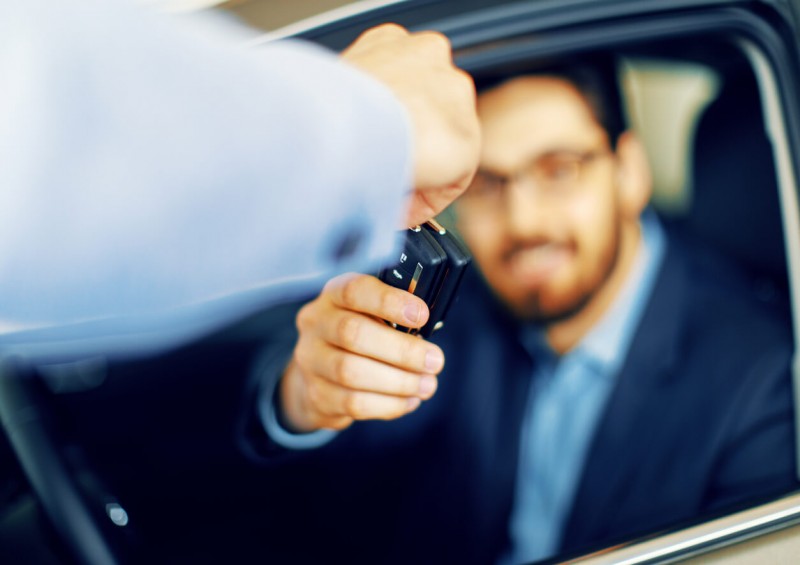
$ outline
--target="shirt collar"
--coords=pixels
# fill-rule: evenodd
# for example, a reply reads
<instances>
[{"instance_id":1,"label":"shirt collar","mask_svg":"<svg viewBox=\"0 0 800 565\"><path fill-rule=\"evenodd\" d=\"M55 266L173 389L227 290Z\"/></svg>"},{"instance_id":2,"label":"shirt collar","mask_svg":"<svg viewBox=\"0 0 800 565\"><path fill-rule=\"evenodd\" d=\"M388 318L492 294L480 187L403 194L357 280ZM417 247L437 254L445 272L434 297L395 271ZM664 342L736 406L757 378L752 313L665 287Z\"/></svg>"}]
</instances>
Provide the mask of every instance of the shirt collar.
<instances>
[{"instance_id":1,"label":"shirt collar","mask_svg":"<svg viewBox=\"0 0 800 565\"><path fill-rule=\"evenodd\" d=\"M602 374L614 375L627 357L629 347L645 306L650 296L660 267L662 263L666 244L664 231L654 212L646 211L642 216L640 223L642 239L629 276L611 306L600 320L568 355L582 358L593 365L597 365Z\"/></svg>"},{"instance_id":2,"label":"shirt collar","mask_svg":"<svg viewBox=\"0 0 800 565\"><path fill-rule=\"evenodd\" d=\"M630 274L611 306L590 331L572 350L562 356L561 360L569 359L595 368L598 373L606 375L615 375L627 355L629 346L654 285L665 252L666 242L664 231L654 211L648 210L641 216L640 225L642 237ZM552 359L555 363L556 357L548 345L541 326L527 324L522 327L520 338L526 350L541 362Z\"/></svg>"}]
</instances>

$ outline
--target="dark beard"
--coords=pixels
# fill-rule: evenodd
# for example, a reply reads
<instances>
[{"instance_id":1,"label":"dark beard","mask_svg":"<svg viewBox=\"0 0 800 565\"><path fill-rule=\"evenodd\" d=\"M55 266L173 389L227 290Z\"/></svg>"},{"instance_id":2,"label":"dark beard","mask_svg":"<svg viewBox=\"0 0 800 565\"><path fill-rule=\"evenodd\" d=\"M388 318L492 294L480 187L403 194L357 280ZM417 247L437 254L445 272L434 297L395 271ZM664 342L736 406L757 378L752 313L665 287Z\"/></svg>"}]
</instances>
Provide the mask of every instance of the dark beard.
<instances>
[{"instance_id":1,"label":"dark beard","mask_svg":"<svg viewBox=\"0 0 800 565\"><path fill-rule=\"evenodd\" d=\"M512 313L514 316L522 321L544 326L555 324L571 318L580 312L593 297L594 293L584 293L575 301L567 307L557 312L546 312L541 309L541 302L538 292L530 297L530 301L521 310L517 307Z\"/></svg>"},{"instance_id":2,"label":"dark beard","mask_svg":"<svg viewBox=\"0 0 800 565\"><path fill-rule=\"evenodd\" d=\"M540 291L533 293L521 308L505 303L506 307L514 317L522 321L544 326L552 325L570 319L580 313L592 299L595 295L607 282L618 263L620 254L621 223L616 220L613 238L611 245L612 253L606 261L598 281L592 288L584 292L568 305L557 311L553 312L543 311Z\"/></svg>"}]
</instances>

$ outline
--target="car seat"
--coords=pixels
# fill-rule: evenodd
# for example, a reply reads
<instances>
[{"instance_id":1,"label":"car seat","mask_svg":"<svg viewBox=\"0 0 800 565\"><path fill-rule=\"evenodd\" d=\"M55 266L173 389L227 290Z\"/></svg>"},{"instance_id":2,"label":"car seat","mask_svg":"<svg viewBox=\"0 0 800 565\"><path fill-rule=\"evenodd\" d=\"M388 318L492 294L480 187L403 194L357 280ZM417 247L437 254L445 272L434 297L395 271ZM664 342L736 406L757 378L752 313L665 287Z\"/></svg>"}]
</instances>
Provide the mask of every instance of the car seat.
<instances>
[{"instance_id":1,"label":"car seat","mask_svg":"<svg viewBox=\"0 0 800 565\"><path fill-rule=\"evenodd\" d=\"M772 147L765 129L760 97L755 77L748 65L738 65L734 70L723 74L719 95L705 110L698 123L693 142L693 169L691 173L692 200L689 212L680 222L684 230L701 241L720 250L736 261L745 271L752 290L759 300L772 305L785 316L787 323L791 323L788 287L788 273L775 164Z\"/></svg>"}]
</instances>

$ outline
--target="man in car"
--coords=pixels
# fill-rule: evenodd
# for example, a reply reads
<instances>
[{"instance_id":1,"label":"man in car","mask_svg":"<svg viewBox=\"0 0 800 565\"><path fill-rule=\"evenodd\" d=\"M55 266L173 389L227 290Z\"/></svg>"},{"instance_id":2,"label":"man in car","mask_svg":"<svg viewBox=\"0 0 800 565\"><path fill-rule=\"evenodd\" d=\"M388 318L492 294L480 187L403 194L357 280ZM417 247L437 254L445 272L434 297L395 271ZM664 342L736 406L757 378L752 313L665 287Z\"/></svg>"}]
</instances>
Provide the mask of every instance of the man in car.
<instances>
[{"instance_id":1,"label":"man in car","mask_svg":"<svg viewBox=\"0 0 800 565\"><path fill-rule=\"evenodd\" d=\"M652 190L648 162L639 140L626 126L612 63L600 59L529 74L484 88L478 103L484 142L479 173L456 207L458 229L474 255L477 272L463 283L458 303L432 344L393 329L383 321L420 328L429 315L423 302L366 274L336 278L297 314L298 337L280 383L275 383L285 360L275 353L265 364L258 417L272 440L260 443L275 463L275 524L276 552L285 547L289 555L352 562L442 563L446 562L519 563L606 545L795 488L790 369L791 333L748 293L735 267L706 250L696 250L668 231L647 204ZM277 457L282 448L294 453Z\"/></svg>"}]
</instances>

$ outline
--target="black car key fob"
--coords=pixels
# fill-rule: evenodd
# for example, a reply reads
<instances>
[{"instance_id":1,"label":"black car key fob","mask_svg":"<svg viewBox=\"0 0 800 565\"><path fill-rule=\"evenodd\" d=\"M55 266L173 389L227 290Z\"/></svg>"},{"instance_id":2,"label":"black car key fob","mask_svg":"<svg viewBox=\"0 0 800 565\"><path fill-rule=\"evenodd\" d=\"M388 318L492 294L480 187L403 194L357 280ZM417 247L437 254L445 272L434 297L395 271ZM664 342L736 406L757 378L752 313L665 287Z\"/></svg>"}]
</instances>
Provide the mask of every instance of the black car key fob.
<instances>
[{"instance_id":1,"label":"black car key fob","mask_svg":"<svg viewBox=\"0 0 800 565\"><path fill-rule=\"evenodd\" d=\"M396 326L400 330L427 338L436 330L442 327L447 313L454 300L463 275L471 261L471 256L461 241L432 219L424 225L411 228L407 231L404 246L397 261L391 266L384 269L379 273L378 278L389 285L405 290L422 298L428 306L430 313L429 321L419 330Z\"/></svg>"}]
</instances>

